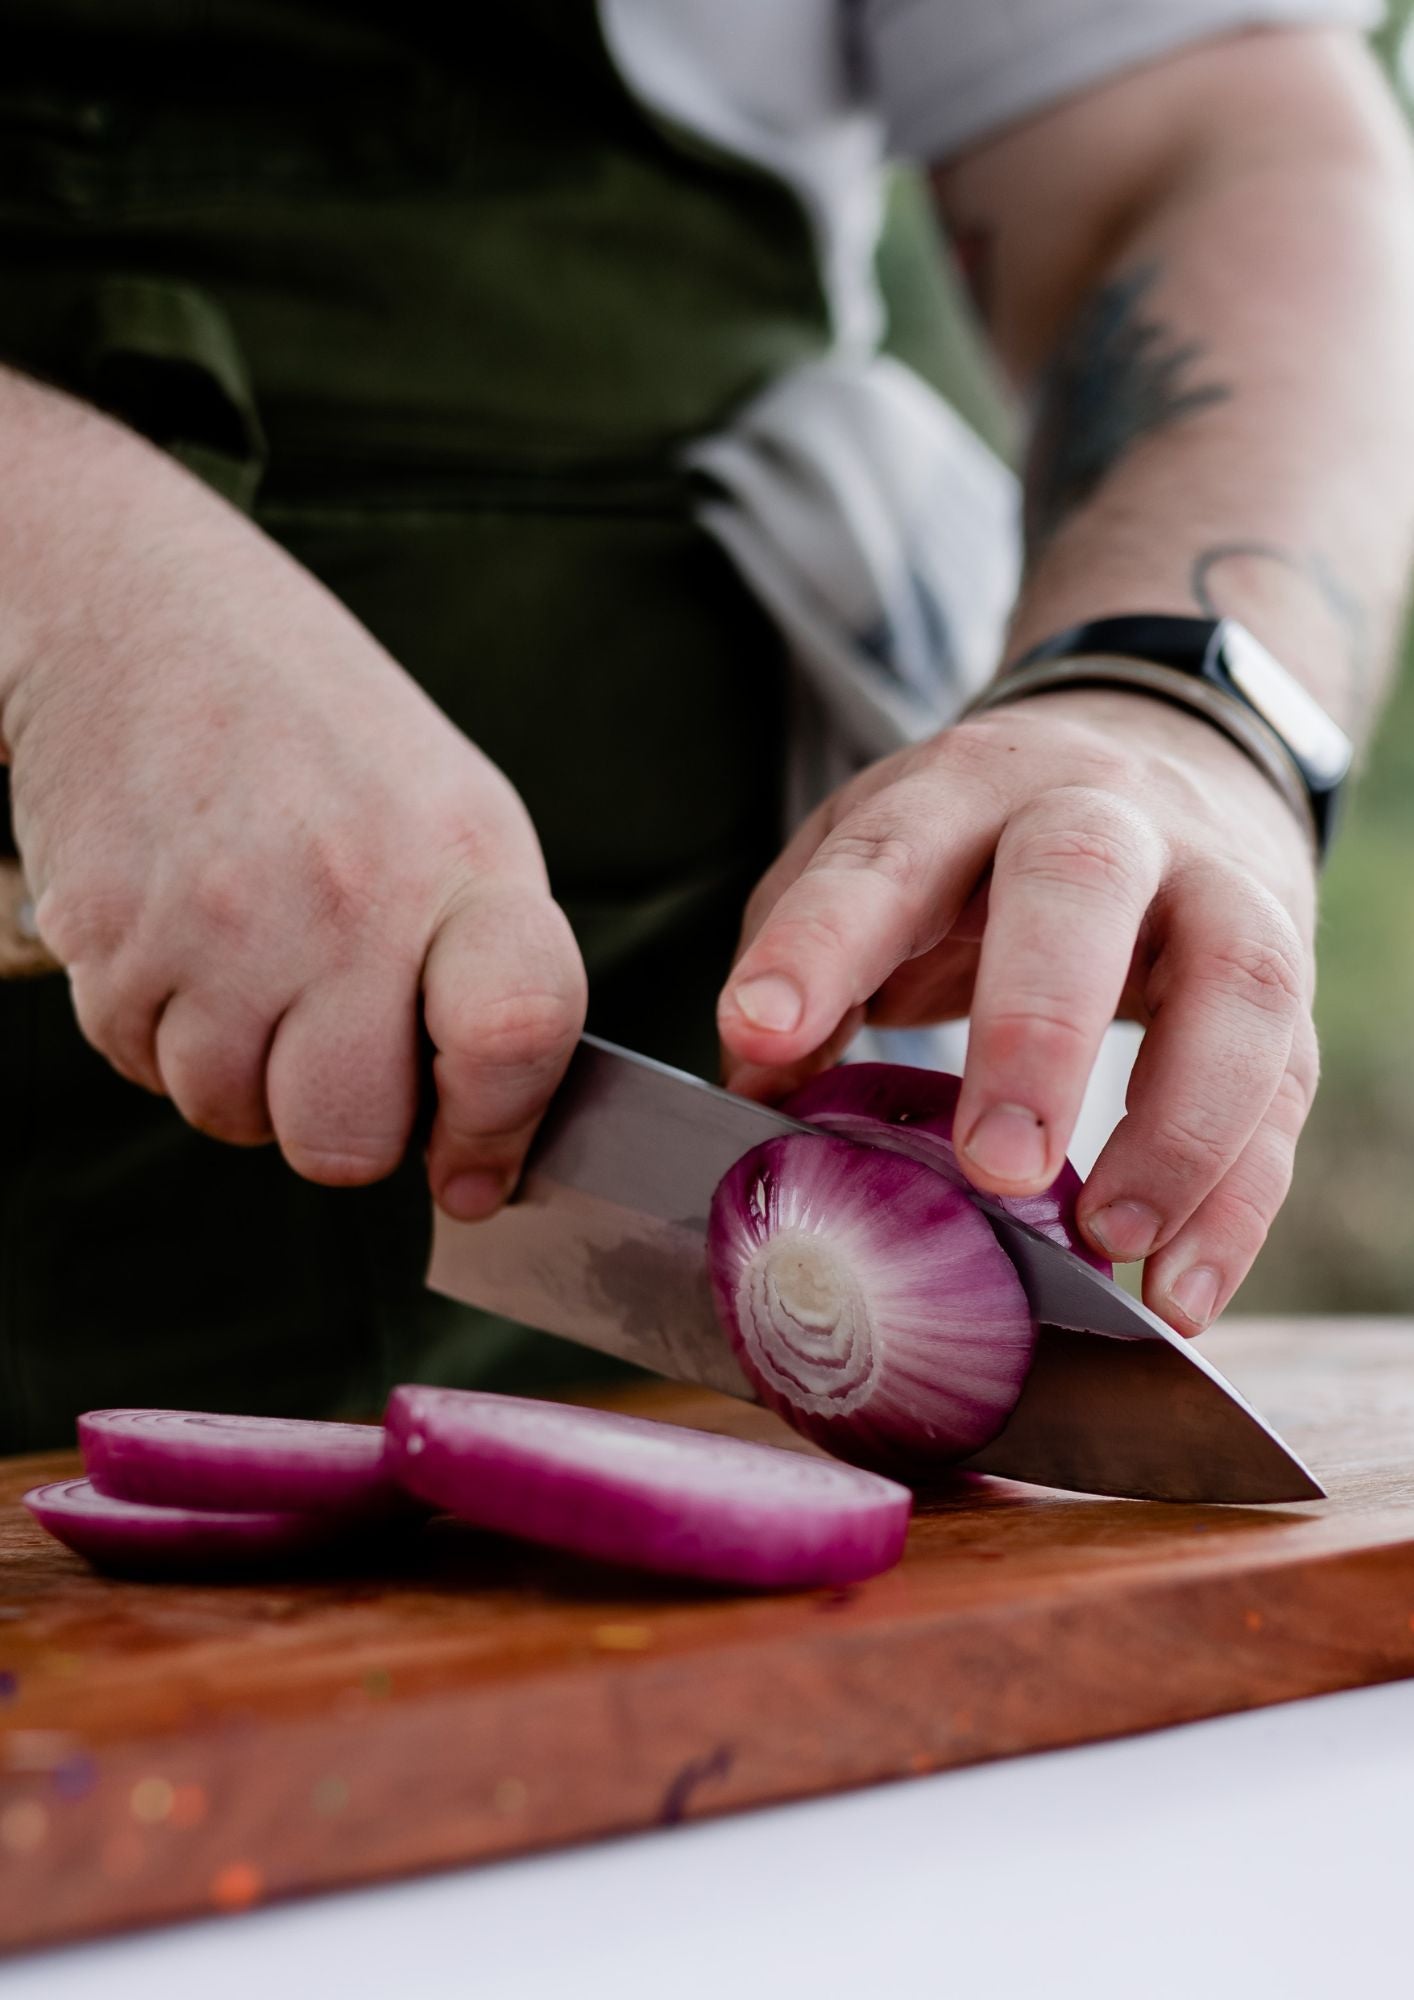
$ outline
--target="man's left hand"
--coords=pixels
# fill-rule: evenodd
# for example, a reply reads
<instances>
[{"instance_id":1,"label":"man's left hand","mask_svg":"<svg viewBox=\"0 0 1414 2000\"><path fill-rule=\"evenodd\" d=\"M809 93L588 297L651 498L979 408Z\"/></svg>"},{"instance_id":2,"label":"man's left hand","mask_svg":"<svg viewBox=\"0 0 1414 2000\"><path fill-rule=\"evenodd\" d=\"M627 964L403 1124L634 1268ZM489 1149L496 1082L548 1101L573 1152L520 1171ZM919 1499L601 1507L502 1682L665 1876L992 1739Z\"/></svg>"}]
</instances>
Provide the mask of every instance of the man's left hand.
<instances>
[{"instance_id":1,"label":"man's left hand","mask_svg":"<svg viewBox=\"0 0 1414 2000\"><path fill-rule=\"evenodd\" d=\"M963 1166L980 1190L1014 1195L1043 1189L1060 1168L1104 1030L1120 1014L1147 1025L1123 1119L1096 1164L1079 1206L1083 1229L1098 1249L1122 1262L1147 1257L1145 1301L1181 1332L1198 1333L1222 1309L1248 1270L1285 1195L1319 1067L1312 1019L1314 872L1308 835L1266 777L1212 725L1136 693L1094 690L1051 693L982 714L868 769L815 811L755 891L719 1016L729 1086L769 1100L836 1058L864 1022L897 1027L971 1015L969 1049L955 1127Z\"/></svg>"}]
</instances>

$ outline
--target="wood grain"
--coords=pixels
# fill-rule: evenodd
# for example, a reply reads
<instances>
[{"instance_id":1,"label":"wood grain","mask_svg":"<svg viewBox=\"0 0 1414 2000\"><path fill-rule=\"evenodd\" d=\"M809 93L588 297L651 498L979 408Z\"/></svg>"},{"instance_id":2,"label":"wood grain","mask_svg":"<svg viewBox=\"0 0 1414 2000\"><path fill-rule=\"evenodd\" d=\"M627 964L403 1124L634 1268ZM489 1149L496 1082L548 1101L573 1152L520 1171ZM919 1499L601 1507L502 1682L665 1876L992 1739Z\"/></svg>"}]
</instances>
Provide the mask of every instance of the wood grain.
<instances>
[{"instance_id":1,"label":"wood grain","mask_svg":"<svg viewBox=\"0 0 1414 2000\"><path fill-rule=\"evenodd\" d=\"M1330 1486L1328 1503L1261 1511L1089 1500L979 1480L918 1517L903 1566L852 1591L757 1599L653 1584L457 1530L435 1531L401 1574L205 1587L106 1581L43 1536L14 1502L21 1490L72 1468L65 1456L0 1465L0 1945L16 1947L634 1829L1119 1734L1414 1673L1414 1323L1231 1325L1204 1345ZM637 1391L631 1406L699 1426L785 1439L769 1415L696 1391Z\"/></svg>"}]
</instances>

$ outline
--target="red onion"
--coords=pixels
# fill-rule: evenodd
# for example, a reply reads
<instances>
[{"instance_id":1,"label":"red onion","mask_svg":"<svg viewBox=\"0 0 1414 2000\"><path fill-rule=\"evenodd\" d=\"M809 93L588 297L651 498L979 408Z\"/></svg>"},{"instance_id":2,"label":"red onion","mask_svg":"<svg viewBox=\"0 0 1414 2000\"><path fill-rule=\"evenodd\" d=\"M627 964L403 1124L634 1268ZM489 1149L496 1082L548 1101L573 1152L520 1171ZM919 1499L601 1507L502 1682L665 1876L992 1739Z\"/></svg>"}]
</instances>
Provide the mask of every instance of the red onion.
<instances>
[{"instance_id":1,"label":"red onion","mask_svg":"<svg viewBox=\"0 0 1414 2000\"><path fill-rule=\"evenodd\" d=\"M337 1512L370 1517L403 1510L408 1504L384 1466L385 1437L380 1426L269 1417L153 1409L114 1409L88 1412L78 1419L78 1436L85 1469L100 1492L163 1506L252 1512Z\"/></svg>"},{"instance_id":2,"label":"red onion","mask_svg":"<svg viewBox=\"0 0 1414 2000\"><path fill-rule=\"evenodd\" d=\"M788 1115L859 1142L885 1147L930 1165L965 1192L973 1191L958 1162L953 1144L954 1117L961 1079L947 1073L880 1063L838 1065L810 1080L780 1107ZM999 1207L1065 1247L1108 1276L1114 1272L1111 1263L1087 1244L1076 1221L1076 1202L1083 1184L1077 1170L1066 1160L1049 1188L1033 1195L995 1197Z\"/></svg>"},{"instance_id":3,"label":"red onion","mask_svg":"<svg viewBox=\"0 0 1414 2000\"><path fill-rule=\"evenodd\" d=\"M489 1393L406 1386L393 1391L386 1414L390 1463L413 1494L479 1526L606 1561L682 1576L755 1587L839 1585L874 1575L896 1563L902 1551L911 1504L909 1492L892 1482L801 1453L606 1411Z\"/></svg>"},{"instance_id":4,"label":"red onion","mask_svg":"<svg viewBox=\"0 0 1414 2000\"><path fill-rule=\"evenodd\" d=\"M267 1567L332 1545L347 1525L337 1516L307 1512L221 1511L150 1505L103 1494L85 1477L42 1486L22 1496L25 1507L49 1533L98 1567L131 1574L205 1574Z\"/></svg>"},{"instance_id":5,"label":"red onion","mask_svg":"<svg viewBox=\"0 0 1414 2000\"><path fill-rule=\"evenodd\" d=\"M804 1134L769 1140L744 1156L724 1177L713 1198L708 1234L709 1270L720 1317L743 1369L764 1402L837 1456L916 1478L977 1450L1000 1430L1018 1398L1034 1349L1035 1333L1021 1281L982 1213L937 1169L881 1147Z\"/></svg>"}]
</instances>

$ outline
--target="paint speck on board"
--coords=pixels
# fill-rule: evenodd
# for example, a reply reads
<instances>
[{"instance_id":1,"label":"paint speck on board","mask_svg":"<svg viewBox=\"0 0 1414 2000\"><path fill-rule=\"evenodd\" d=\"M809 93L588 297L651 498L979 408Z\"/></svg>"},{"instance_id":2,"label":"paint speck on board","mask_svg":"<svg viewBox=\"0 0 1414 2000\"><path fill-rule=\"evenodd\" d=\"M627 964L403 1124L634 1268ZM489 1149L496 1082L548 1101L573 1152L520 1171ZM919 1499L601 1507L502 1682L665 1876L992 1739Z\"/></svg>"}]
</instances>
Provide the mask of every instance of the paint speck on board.
<instances>
[{"instance_id":1,"label":"paint speck on board","mask_svg":"<svg viewBox=\"0 0 1414 2000\"><path fill-rule=\"evenodd\" d=\"M339 1776L331 1775L317 1780L311 1790L311 1803L313 1810L323 1815L331 1816L343 1811L348 1803L350 1788L347 1780Z\"/></svg>"},{"instance_id":2,"label":"paint speck on board","mask_svg":"<svg viewBox=\"0 0 1414 2000\"><path fill-rule=\"evenodd\" d=\"M19 1677L17 1673L7 1669L0 1669L0 1702L7 1702L13 1700L17 1697L19 1689Z\"/></svg>"},{"instance_id":3,"label":"paint speck on board","mask_svg":"<svg viewBox=\"0 0 1414 2000\"><path fill-rule=\"evenodd\" d=\"M129 1805L133 1818L143 1824L157 1824L169 1818L175 1801L175 1789L168 1780L160 1776L149 1776L137 1781L130 1795Z\"/></svg>"},{"instance_id":4,"label":"paint speck on board","mask_svg":"<svg viewBox=\"0 0 1414 2000\"><path fill-rule=\"evenodd\" d=\"M645 1650L653 1644L653 1633L649 1627L638 1624L616 1623L605 1623L595 1627L592 1635L594 1645L601 1650L617 1652L632 1652Z\"/></svg>"},{"instance_id":5,"label":"paint speck on board","mask_svg":"<svg viewBox=\"0 0 1414 2000\"><path fill-rule=\"evenodd\" d=\"M237 1911L250 1908L260 1900L264 1887L263 1878L259 1870L248 1862L234 1861L221 1868L212 1879L210 1886L210 1901L218 1910Z\"/></svg>"},{"instance_id":6,"label":"paint speck on board","mask_svg":"<svg viewBox=\"0 0 1414 2000\"><path fill-rule=\"evenodd\" d=\"M362 1678L362 1686L365 1693L374 1698L385 1698L392 1693L392 1675L386 1668L376 1668L365 1673Z\"/></svg>"},{"instance_id":7,"label":"paint speck on board","mask_svg":"<svg viewBox=\"0 0 1414 2000\"><path fill-rule=\"evenodd\" d=\"M1263 1615L1259 1610L1249 1609L1244 1614L1244 1625L1249 1632L1258 1633L1262 1630L1265 1622Z\"/></svg>"}]
</instances>

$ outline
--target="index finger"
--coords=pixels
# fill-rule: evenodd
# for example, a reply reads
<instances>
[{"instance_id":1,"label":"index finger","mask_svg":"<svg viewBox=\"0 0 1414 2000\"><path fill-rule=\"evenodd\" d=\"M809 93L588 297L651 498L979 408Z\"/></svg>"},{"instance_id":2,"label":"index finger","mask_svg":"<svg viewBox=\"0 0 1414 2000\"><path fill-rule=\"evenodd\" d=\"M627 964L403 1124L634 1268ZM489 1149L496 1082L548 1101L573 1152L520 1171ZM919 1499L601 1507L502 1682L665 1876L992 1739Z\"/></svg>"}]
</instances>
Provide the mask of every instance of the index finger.
<instances>
[{"instance_id":1,"label":"index finger","mask_svg":"<svg viewBox=\"0 0 1414 2000\"><path fill-rule=\"evenodd\" d=\"M928 949L946 932L969 898L991 855L1001 817L993 800L979 811L977 798L932 773L888 787L854 809L825 837L794 881L785 887L736 965L719 1004L719 1029L727 1052L740 1063L773 1070L798 1062L826 1043L852 1009L868 1001L900 963Z\"/></svg>"}]
</instances>

